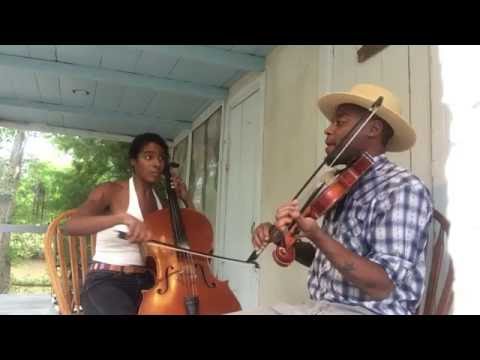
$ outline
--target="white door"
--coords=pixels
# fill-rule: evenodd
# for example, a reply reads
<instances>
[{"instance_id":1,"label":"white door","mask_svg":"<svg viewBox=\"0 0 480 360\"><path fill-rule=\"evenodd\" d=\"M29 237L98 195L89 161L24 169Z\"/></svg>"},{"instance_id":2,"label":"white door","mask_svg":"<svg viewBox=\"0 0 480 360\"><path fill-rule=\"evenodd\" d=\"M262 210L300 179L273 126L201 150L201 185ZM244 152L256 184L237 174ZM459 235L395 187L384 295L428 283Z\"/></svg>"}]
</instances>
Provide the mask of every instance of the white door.
<instances>
[{"instance_id":1,"label":"white door","mask_svg":"<svg viewBox=\"0 0 480 360\"><path fill-rule=\"evenodd\" d=\"M263 111L263 97L261 91L257 89L231 107L226 118L226 134L227 154L224 171L225 181L223 200L223 252L226 256L246 260L253 249L250 232L253 222L257 219L260 205L260 176L261 154L261 131ZM257 306L258 282L258 274L253 266L230 262L225 262L221 267L221 278L229 280L230 287L237 297L243 309L248 309Z\"/></svg>"}]
</instances>

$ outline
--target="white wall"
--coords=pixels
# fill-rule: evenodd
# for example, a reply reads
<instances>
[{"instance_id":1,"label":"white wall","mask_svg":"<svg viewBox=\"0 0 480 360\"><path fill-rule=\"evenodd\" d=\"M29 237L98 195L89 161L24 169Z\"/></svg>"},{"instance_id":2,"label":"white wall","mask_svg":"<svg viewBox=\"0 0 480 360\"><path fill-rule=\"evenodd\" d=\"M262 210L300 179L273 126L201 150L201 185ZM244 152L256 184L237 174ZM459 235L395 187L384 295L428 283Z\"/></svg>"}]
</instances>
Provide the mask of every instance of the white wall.
<instances>
[{"instance_id":1,"label":"white wall","mask_svg":"<svg viewBox=\"0 0 480 360\"><path fill-rule=\"evenodd\" d=\"M450 132L451 112L443 101L443 86L442 82L441 69L438 46L430 46L430 53L431 95L431 111L432 131L432 170L433 182L432 186L435 206L439 211L448 216L447 207L447 189L446 164L450 149Z\"/></svg>"},{"instance_id":2,"label":"white wall","mask_svg":"<svg viewBox=\"0 0 480 360\"><path fill-rule=\"evenodd\" d=\"M319 46L283 46L275 49L267 58L266 71L266 90L263 150L262 204L261 215L262 221L272 221L275 209L282 203L291 199L315 168L318 162L319 146L324 147L319 142L323 128L320 114L316 109L319 86L321 53ZM273 260L271 254L273 247L268 247L260 258L261 269L260 273L259 302L262 305L275 303L280 301L297 302L308 298L306 287L307 268L295 263L287 268L280 268Z\"/></svg>"},{"instance_id":3,"label":"white wall","mask_svg":"<svg viewBox=\"0 0 480 360\"><path fill-rule=\"evenodd\" d=\"M429 70L429 46L423 46L391 45L379 53L363 63L358 63L356 52L360 46L334 46L333 59L333 67L332 90L337 91L347 90L356 83L373 83L387 88L400 98L402 113L410 122L417 132L417 143L410 152L398 153L388 153L388 157L400 165L412 170L418 176L431 188L432 183L431 166L431 144Z\"/></svg>"}]
</instances>

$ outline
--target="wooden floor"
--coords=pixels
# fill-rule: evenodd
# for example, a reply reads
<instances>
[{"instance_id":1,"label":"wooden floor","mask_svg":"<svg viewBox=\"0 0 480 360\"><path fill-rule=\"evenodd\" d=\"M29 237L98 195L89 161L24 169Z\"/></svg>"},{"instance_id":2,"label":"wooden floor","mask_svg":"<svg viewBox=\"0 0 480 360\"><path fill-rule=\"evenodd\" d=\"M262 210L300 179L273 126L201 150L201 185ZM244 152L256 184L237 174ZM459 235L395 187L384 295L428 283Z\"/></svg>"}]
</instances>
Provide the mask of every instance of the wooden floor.
<instances>
[{"instance_id":1,"label":"wooden floor","mask_svg":"<svg viewBox=\"0 0 480 360\"><path fill-rule=\"evenodd\" d=\"M4 294L0 294L0 315L56 315L57 313L52 302L50 294L36 294L26 295Z\"/></svg>"}]
</instances>

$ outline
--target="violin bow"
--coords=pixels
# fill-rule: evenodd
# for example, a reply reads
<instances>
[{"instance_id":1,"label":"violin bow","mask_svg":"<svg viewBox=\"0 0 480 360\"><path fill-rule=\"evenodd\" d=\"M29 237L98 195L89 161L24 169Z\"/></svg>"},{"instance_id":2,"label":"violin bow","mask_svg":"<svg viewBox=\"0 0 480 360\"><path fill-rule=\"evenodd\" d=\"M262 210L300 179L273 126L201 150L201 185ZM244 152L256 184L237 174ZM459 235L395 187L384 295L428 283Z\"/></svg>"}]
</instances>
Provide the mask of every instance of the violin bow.
<instances>
[{"instance_id":1,"label":"violin bow","mask_svg":"<svg viewBox=\"0 0 480 360\"><path fill-rule=\"evenodd\" d=\"M179 252L186 253L206 258L213 259L218 259L235 262L253 265L258 269L260 268L259 264L253 260L247 261L231 258L225 257L218 255L213 255L209 254L179 247L173 245L158 241L148 241L147 243L150 245L157 246ZM119 238L126 239L127 233L119 230L115 230L118 234Z\"/></svg>"},{"instance_id":2,"label":"violin bow","mask_svg":"<svg viewBox=\"0 0 480 360\"><path fill-rule=\"evenodd\" d=\"M323 161L318 167L293 198L292 200L297 199L322 168L327 164L331 167L333 167L339 158L369 121L376 113L380 108L383 102L383 97L379 96L372 104L368 110L371 113L363 120L358 122L347 134L342 140L339 145L336 146L330 155L327 155ZM256 260L267 246L268 243L261 248L253 251L246 261L248 262L252 262ZM301 213L307 208L309 204L316 196L324 186L326 184L323 184L311 194L302 208Z\"/></svg>"}]
</instances>

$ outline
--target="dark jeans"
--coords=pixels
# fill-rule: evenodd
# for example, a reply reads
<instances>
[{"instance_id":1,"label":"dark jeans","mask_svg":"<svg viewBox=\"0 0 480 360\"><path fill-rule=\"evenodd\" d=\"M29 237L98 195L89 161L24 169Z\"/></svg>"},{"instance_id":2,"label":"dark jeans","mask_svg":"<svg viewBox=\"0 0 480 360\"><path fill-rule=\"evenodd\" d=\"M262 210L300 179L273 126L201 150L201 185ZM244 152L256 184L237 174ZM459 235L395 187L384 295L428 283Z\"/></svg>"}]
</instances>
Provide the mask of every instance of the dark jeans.
<instances>
[{"instance_id":1,"label":"dark jeans","mask_svg":"<svg viewBox=\"0 0 480 360\"><path fill-rule=\"evenodd\" d=\"M154 282L153 275L149 272L141 274L127 274L119 272L102 270L98 271L89 272L81 293L81 305L86 315L132 315L137 314L141 299L141 290L151 288Z\"/></svg>"}]
</instances>

